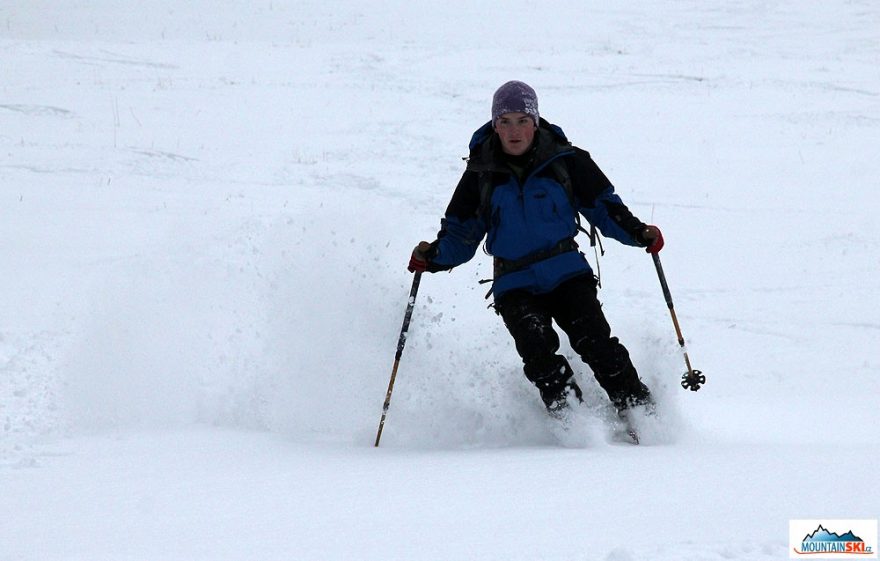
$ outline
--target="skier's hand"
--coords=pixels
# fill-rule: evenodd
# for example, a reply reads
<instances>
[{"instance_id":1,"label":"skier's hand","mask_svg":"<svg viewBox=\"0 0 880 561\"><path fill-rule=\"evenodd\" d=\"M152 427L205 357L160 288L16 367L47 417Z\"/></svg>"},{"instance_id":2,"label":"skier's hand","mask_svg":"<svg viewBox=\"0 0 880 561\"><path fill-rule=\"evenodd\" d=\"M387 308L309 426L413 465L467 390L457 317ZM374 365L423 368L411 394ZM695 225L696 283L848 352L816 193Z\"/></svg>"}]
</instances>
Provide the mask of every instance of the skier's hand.
<instances>
[{"instance_id":1,"label":"skier's hand","mask_svg":"<svg viewBox=\"0 0 880 561\"><path fill-rule=\"evenodd\" d=\"M429 260L436 252L435 248L428 241L421 241L413 250L407 269L411 272L425 272L427 269Z\"/></svg>"},{"instance_id":2,"label":"skier's hand","mask_svg":"<svg viewBox=\"0 0 880 561\"><path fill-rule=\"evenodd\" d=\"M646 252L653 254L658 254L664 245L664 240L661 231L657 226L651 225L647 225L644 230L640 233L643 243L647 244Z\"/></svg>"}]
</instances>

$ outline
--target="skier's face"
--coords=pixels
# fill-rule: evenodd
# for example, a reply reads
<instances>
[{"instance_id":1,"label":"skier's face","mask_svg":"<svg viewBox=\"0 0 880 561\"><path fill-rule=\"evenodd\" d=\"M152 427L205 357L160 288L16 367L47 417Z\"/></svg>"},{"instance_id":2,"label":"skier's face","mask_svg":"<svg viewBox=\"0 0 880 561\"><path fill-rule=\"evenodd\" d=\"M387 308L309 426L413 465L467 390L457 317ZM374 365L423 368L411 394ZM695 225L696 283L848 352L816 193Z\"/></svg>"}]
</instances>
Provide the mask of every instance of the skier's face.
<instances>
[{"instance_id":1,"label":"skier's face","mask_svg":"<svg viewBox=\"0 0 880 561\"><path fill-rule=\"evenodd\" d=\"M495 123L495 130L499 136L501 141L503 151L509 155L518 156L523 154L531 147L534 137L536 129L536 125L532 118L524 113L515 112L517 113L505 113L498 118Z\"/></svg>"}]
</instances>

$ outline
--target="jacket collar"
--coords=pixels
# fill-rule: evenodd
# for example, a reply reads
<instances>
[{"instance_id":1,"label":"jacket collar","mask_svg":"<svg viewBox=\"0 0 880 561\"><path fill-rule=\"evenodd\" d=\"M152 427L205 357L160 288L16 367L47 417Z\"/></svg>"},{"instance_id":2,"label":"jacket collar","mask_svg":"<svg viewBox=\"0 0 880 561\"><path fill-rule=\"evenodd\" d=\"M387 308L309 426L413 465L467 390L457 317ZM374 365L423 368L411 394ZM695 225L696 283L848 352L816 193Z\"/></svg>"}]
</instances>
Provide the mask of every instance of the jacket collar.
<instances>
[{"instance_id":1,"label":"jacket collar","mask_svg":"<svg viewBox=\"0 0 880 561\"><path fill-rule=\"evenodd\" d=\"M498 172L509 172L499 145L499 140L490 120L474 132L469 145L470 155L467 159L467 170L481 172L489 171ZM561 153L570 149L571 145L561 128L548 122L542 117L539 121L539 128L535 135L534 158L530 167L538 167Z\"/></svg>"}]
</instances>

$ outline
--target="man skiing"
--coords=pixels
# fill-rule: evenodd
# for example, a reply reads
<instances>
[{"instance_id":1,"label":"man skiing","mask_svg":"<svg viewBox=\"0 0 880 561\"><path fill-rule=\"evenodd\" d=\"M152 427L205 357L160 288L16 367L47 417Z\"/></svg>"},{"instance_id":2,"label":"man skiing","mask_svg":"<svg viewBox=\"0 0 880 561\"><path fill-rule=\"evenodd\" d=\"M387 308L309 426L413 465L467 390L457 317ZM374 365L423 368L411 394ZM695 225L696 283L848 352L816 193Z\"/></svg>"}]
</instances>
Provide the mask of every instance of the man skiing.
<instances>
[{"instance_id":1,"label":"man skiing","mask_svg":"<svg viewBox=\"0 0 880 561\"><path fill-rule=\"evenodd\" d=\"M656 254L664 245L660 229L637 220L616 194L613 186L587 153L571 144L561 129L540 117L536 92L524 82L511 81L504 84L492 95L491 120L473 133L466 169L455 189L435 241L418 243L411 256L408 271L435 272L447 270L471 260L485 236L485 250L494 257L494 306L512 336L526 376L537 388L550 415L561 416L573 400L582 401L582 392L575 381L568 361L558 353L560 341L552 322L565 332L573 349L593 371L595 377L621 415L634 406L653 403L649 389L641 381L626 349L612 333L597 298L597 281L574 239L580 227L578 212L606 236Z\"/></svg>"}]
</instances>

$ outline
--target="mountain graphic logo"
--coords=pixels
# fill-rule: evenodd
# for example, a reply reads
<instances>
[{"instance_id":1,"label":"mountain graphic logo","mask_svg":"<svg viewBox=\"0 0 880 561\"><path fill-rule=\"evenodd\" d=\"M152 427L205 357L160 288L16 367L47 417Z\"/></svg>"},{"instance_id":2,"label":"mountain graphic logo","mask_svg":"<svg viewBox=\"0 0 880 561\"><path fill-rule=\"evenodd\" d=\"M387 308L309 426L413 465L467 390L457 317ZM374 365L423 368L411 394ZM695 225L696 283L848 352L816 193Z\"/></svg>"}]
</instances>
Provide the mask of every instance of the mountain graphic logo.
<instances>
[{"instance_id":1,"label":"mountain graphic logo","mask_svg":"<svg viewBox=\"0 0 880 561\"><path fill-rule=\"evenodd\" d=\"M834 542L865 542L861 538L855 536L851 530L842 535L831 532L825 528L820 524L816 530L803 538L803 542L819 541Z\"/></svg>"},{"instance_id":2,"label":"mountain graphic logo","mask_svg":"<svg viewBox=\"0 0 880 561\"><path fill-rule=\"evenodd\" d=\"M854 556L876 558L876 553L873 547L860 537L851 529L842 534L830 530L819 522L815 530L805 535L793 549L796 556L809 555L815 558L822 556L832 558Z\"/></svg>"}]
</instances>

